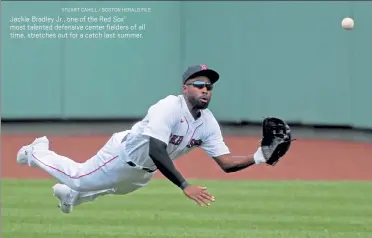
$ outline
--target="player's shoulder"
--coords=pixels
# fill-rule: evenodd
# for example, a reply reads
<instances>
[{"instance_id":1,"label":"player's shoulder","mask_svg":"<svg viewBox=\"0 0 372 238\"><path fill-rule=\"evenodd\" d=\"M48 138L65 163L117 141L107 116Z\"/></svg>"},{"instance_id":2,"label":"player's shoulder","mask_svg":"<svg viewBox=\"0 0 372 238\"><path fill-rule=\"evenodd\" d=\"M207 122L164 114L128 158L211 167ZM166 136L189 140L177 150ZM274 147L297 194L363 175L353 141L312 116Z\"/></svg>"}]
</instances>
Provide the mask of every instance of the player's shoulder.
<instances>
[{"instance_id":1,"label":"player's shoulder","mask_svg":"<svg viewBox=\"0 0 372 238\"><path fill-rule=\"evenodd\" d=\"M150 106L149 111L158 111L169 112L170 114L171 110L173 112L179 110L181 107L181 101L179 97L180 96L173 95L169 95L167 96L162 98L157 101L152 105Z\"/></svg>"},{"instance_id":2,"label":"player's shoulder","mask_svg":"<svg viewBox=\"0 0 372 238\"><path fill-rule=\"evenodd\" d=\"M164 105L173 106L171 105L176 106L181 105L181 101L179 96L173 95L169 95L165 97L164 97L157 101L154 105L162 105L162 106Z\"/></svg>"},{"instance_id":3,"label":"player's shoulder","mask_svg":"<svg viewBox=\"0 0 372 238\"><path fill-rule=\"evenodd\" d=\"M207 108L208 109L204 109L202 113L204 114L202 115L206 118L204 119L211 120L216 120L215 116L214 115L211 110Z\"/></svg>"},{"instance_id":4,"label":"player's shoulder","mask_svg":"<svg viewBox=\"0 0 372 238\"><path fill-rule=\"evenodd\" d=\"M219 124L217 120L211 110L207 108L208 109L204 109L203 112L204 121L206 121L208 125L215 126L219 126Z\"/></svg>"}]
</instances>

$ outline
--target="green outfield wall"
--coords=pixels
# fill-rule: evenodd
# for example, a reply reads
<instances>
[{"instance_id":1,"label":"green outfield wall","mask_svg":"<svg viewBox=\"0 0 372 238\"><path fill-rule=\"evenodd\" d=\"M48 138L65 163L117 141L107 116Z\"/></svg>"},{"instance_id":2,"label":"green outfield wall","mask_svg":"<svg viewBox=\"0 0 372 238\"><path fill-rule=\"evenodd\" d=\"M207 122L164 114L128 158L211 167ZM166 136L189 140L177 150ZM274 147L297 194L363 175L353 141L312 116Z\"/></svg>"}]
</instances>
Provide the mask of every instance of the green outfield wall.
<instances>
[{"instance_id":1,"label":"green outfield wall","mask_svg":"<svg viewBox=\"0 0 372 238\"><path fill-rule=\"evenodd\" d=\"M58 118L68 119L85 118L131 118L142 117L150 105L166 95L180 93L181 74L189 64L204 63L220 72L221 78L215 89L211 109L220 121L259 121L266 115L276 115L299 123L343 125L372 128L372 96L370 92L372 88L372 2L271 2L267 1L215 2L176 1L160 2L86 2L27 2L7 1L1 3L1 115L3 119ZM345 15L355 18L355 28L351 31L342 30L340 23ZM15 16L17 21L10 22ZM65 20L57 23L58 18Z\"/></svg>"}]
</instances>

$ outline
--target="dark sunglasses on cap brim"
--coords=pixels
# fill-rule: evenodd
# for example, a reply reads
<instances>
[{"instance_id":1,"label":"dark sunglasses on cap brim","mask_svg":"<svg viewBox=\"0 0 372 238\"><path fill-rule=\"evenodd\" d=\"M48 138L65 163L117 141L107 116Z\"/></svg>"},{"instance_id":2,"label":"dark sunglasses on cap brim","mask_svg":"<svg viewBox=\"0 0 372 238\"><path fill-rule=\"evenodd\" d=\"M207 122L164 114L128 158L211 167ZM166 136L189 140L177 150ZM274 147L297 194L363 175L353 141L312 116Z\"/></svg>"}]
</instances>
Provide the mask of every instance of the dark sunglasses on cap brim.
<instances>
[{"instance_id":1,"label":"dark sunglasses on cap brim","mask_svg":"<svg viewBox=\"0 0 372 238\"><path fill-rule=\"evenodd\" d=\"M213 84L201 81L195 81L193 82L184 84L187 85L191 85L199 89L203 89L205 86L209 92L210 91L213 89Z\"/></svg>"}]
</instances>

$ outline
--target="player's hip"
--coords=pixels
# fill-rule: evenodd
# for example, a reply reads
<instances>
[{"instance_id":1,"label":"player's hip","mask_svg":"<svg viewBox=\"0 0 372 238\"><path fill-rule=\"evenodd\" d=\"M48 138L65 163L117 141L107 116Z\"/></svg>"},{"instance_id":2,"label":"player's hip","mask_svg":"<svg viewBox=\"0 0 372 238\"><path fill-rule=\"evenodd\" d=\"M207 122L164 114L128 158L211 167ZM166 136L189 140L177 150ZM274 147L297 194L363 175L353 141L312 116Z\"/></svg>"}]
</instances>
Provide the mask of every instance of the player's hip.
<instances>
[{"instance_id":1,"label":"player's hip","mask_svg":"<svg viewBox=\"0 0 372 238\"><path fill-rule=\"evenodd\" d=\"M127 133L123 138L120 147L120 153L121 157L126 163L134 168L140 169L145 171L149 173L154 173L157 169L152 160L149 156L147 151L148 151L147 145L142 142L136 145L135 147L131 146L128 147L126 143L127 142L126 140L130 134L131 133Z\"/></svg>"}]
</instances>

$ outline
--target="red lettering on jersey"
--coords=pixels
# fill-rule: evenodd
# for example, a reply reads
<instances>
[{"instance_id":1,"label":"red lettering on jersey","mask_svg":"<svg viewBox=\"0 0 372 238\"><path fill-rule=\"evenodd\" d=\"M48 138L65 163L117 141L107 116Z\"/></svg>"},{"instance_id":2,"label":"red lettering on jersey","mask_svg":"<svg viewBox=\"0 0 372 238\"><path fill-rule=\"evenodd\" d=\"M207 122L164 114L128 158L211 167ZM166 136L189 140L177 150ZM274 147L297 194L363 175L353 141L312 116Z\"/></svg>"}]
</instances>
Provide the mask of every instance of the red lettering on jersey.
<instances>
[{"instance_id":1,"label":"red lettering on jersey","mask_svg":"<svg viewBox=\"0 0 372 238\"><path fill-rule=\"evenodd\" d=\"M171 134L170 138L169 143L174 145L178 145L182 143L184 136L182 136Z\"/></svg>"},{"instance_id":2,"label":"red lettering on jersey","mask_svg":"<svg viewBox=\"0 0 372 238\"><path fill-rule=\"evenodd\" d=\"M195 140L197 139L191 139L187 146L189 148L195 147L199 147L202 143L203 141L199 139Z\"/></svg>"},{"instance_id":3,"label":"red lettering on jersey","mask_svg":"<svg viewBox=\"0 0 372 238\"><path fill-rule=\"evenodd\" d=\"M178 137L179 136L175 135L172 134L170 138L170 139L169 143L172 144L176 144L176 141Z\"/></svg>"},{"instance_id":4,"label":"red lettering on jersey","mask_svg":"<svg viewBox=\"0 0 372 238\"><path fill-rule=\"evenodd\" d=\"M177 142L176 140L176 145L177 145L181 144L183 140L183 136L179 136Z\"/></svg>"}]
</instances>

